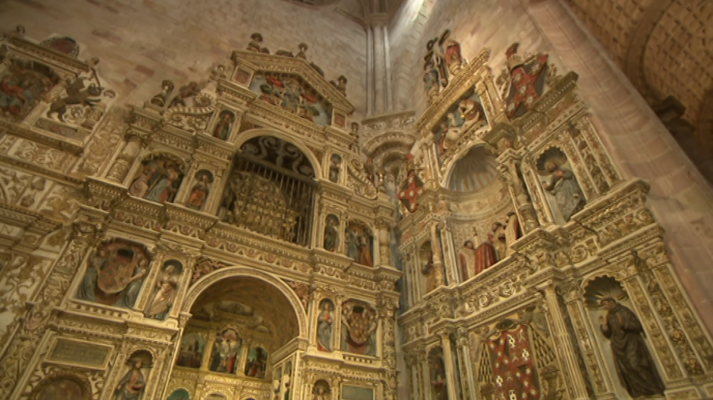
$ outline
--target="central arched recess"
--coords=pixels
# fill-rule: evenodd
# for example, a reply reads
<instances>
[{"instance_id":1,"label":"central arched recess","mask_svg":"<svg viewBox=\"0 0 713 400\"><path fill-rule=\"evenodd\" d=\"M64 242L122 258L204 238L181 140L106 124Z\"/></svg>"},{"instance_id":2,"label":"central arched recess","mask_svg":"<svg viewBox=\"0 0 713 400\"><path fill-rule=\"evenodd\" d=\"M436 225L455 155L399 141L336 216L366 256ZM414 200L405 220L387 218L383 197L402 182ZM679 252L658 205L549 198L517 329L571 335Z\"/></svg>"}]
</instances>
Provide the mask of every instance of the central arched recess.
<instances>
[{"instance_id":1,"label":"central arched recess","mask_svg":"<svg viewBox=\"0 0 713 400\"><path fill-rule=\"evenodd\" d=\"M268 236L305 246L309 245L316 187L315 170L308 157L294 144L274 136L259 136L250 139L241 145L239 152L235 155L233 165L221 202L219 216L224 222Z\"/></svg>"},{"instance_id":2,"label":"central arched recess","mask_svg":"<svg viewBox=\"0 0 713 400\"><path fill-rule=\"evenodd\" d=\"M280 289L271 283L257 277L240 275L222 278L205 287L190 307L191 318L184 329L173 373L179 376L195 376L195 380L210 379L211 375L235 385L243 385L248 381L257 381L268 382L274 360L272 355L301 334L298 316L293 304Z\"/></svg>"}]
</instances>

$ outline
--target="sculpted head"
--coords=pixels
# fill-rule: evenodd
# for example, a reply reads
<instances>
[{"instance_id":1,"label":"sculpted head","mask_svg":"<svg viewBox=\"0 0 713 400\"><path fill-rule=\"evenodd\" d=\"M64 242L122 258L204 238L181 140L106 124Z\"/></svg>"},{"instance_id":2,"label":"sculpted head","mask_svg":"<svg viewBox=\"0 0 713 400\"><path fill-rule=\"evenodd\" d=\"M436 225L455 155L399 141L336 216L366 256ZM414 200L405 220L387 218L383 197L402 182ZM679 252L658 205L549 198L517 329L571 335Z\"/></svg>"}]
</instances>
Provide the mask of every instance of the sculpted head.
<instances>
[{"instance_id":1,"label":"sculpted head","mask_svg":"<svg viewBox=\"0 0 713 400\"><path fill-rule=\"evenodd\" d=\"M600 303L603 308L608 311L613 309L617 304L616 300L610 297L605 298L601 299Z\"/></svg>"}]
</instances>

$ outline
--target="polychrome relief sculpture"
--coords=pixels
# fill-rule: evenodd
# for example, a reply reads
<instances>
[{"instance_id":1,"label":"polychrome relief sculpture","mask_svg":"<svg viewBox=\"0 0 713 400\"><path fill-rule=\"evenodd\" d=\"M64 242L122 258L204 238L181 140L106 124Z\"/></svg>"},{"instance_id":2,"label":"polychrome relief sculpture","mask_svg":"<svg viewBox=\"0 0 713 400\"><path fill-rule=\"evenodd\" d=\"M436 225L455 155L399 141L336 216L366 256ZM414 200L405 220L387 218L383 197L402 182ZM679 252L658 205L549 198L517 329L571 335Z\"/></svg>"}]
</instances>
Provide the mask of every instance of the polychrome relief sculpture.
<instances>
[{"instance_id":1,"label":"polychrome relief sculpture","mask_svg":"<svg viewBox=\"0 0 713 400\"><path fill-rule=\"evenodd\" d=\"M132 196L163 204L164 203L173 201L183 178L183 163L175 157L167 155L157 154L148 157L141 163L141 167L129 188L129 192Z\"/></svg>"},{"instance_id":2,"label":"polychrome relief sculpture","mask_svg":"<svg viewBox=\"0 0 713 400\"><path fill-rule=\"evenodd\" d=\"M519 43L515 43L506 50L507 65L510 76L510 86L509 91L505 99L506 105L506 113L509 119L513 119L521 116L531 109L534 104L544 94L544 86L548 71L548 54L540 54L524 58L518 54Z\"/></svg>"},{"instance_id":3,"label":"polychrome relief sculpture","mask_svg":"<svg viewBox=\"0 0 713 400\"><path fill-rule=\"evenodd\" d=\"M433 132L436 138L437 148L440 154L444 153L457 142L466 130L475 125L477 129L487 124L480 97L472 88L451 106L434 128Z\"/></svg>"},{"instance_id":4,"label":"polychrome relief sculpture","mask_svg":"<svg viewBox=\"0 0 713 400\"><path fill-rule=\"evenodd\" d=\"M373 241L374 239L370 229L366 224L358 221L350 221L347 225L345 236L346 243L345 244L347 255L357 263L367 266L373 266Z\"/></svg>"},{"instance_id":5,"label":"polychrome relief sculpture","mask_svg":"<svg viewBox=\"0 0 713 400\"><path fill-rule=\"evenodd\" d=\"M0 110L4 119L14 122L20 122L41 99L43 95L59 83L60 79L54 71L46 65L33 61L24 61L16 59L10 60L7 69L0 78Z\"/></svg>"},{"instance_id":6,"label":"polychrome relief sculpture","mask_svg":"<svg viewBox=\"0 0 713 400\"><path fill-rule=\"evenodd\" d=\"M90 257L85 273L76 292L77 299L113 306L131 309L134 305L142 286L143 282L149 271L150 257L145 248L141 245L118 239L98 246L96 254Z\"/></svg>"},{"instance_id":7,"label":"polychrome relief sculpture","mask_svg":"<svg viewBox=\"0 0 713 400\"><path fill-rule=\"evenodd\" d=\"M319 126L326 126L331 124L331 105L316 92L312 87L297 76L266 71L255 74L250 84L250 90L260 95L260 100L281 108Z\"/></svg>"},{"instance_id":8,"label":"polychrome relief sculpture","mask_svg":"<svg viewBox=\"0 0 713 400\"><path fill-rule=\"evenodd\" d=\"M346 302L342 306L342 314L341 318L342 326L342 350L352 353L366 355L375 356L377 343L375 332L377 328L376 312L372 307L362 302L351 300Z\"/></svg>"}]
</instances>

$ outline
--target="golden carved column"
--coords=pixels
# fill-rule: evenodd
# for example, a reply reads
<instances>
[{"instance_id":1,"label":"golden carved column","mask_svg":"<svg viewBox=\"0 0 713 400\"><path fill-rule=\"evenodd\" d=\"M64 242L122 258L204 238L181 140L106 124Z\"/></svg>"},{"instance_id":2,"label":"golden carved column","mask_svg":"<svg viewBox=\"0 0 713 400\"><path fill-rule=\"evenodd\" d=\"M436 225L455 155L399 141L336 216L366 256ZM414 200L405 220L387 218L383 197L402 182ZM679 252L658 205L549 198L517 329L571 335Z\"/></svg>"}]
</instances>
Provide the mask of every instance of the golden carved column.
<instances>
[{"instance_id":1,"label":"golden carved column","mask_svg":"<svg viewBox=\"0 0 713 400\"><path fill-rule=\"evenodd\" d=\"M499 158L501 164L498 169L503 179L507 184L519 219L523 230L523 235L535 229L540 225L534 208L530 200L525 184L518 173L520 161L514 151L510 149L504 152Z\"/></svg>"},{"instance_id":2,"label":"golden carved column","mask_svg":"<svg viewBox=\"0 0 713 400\"><path fill-rule=\"evenodd\" d=\"M566 307L579 342L583 357L593 384L593 389L598 399L616 399L617 397L613 384L612 377L604 366L606 366L606 362L601 353L596 351L596 332L591 331L586 321L589 317L583 301L583 295L580 282L573 281L560 286L563 294Z\"/></svg>"},{"instance_id":3,"label":"golden carved column","mask_svg":"<svg viewBox=\"0 0 713 400\"><path fill-rule=\"evenodd\" d=\"M423 384L421 387L423 396L422 397L423 400L438 400L432 398L430 367L428 363L428 354L425 347L420 349L418 355L421 377Z\"/></svg>"},{"instance_id":4,"label":"golden carved column","mask_svg":"<svg viewBox=\"0 0 713 400\"><path fill-rule=\"evenodd\" d=\"M456 380L456 375L454 363L453 350L451 344L449 332L440 332L439 334L441 341L441 345L443 349L443 355L444 361L448 395L449 399L457 399Z\"/></svg>"},{"instance_id":5,"label":"golden carved column","mask_svg":"<svg viewBox=\"0 0 713 400\"><path fill-rule=\"evenodd\" d=\"M125 180L126 176L141 148L145 145L148 138L147 134L131 129L126 133L126 141L124 145L121 149L108 172L106 176L107 180L121 184Z\"/></svg>"},{"instance_id":6,"label":"golden carved column","mask_svg":"<svg viewBox=\"0 0 713 400\"><path fill-rule=\"evenodd\" d=\"M433 263L432 269L433 267L436 283L436 287L444 286L443 260L441 252L440 239L438 232L438 228L436 223L432 222L430 225L430 235L432 251Z\"/></svg>"},{"instance_id":7,"label":"golden carved column","mask_svg":"<svg viewBox=\"0 0 713 400\"><path fill-rule=\"evenodd\" d=\"M459 359L462 365L460 369L461 375L461 386L463 389L462 397L466 399L476 400L476 390L477 390L474 379L474 373L473 369L474 365L469 361L471 360L470 345L468 337L468 332L463 328L459 326L457 333L457 349L459 353Z\"/></svg>"},{"instance_id":8,"label":"golden carved column","mask_svg":"<svg viewBox=\"0 0 713 400\"><path fill-rule=\"evenodd\" d=\"M396 322L395 315L395 305L393 301L389 299L380 300L382 304L379 310L380 317L382 325L382 362L387 371L385 372L384 395L385 400L397 400L397 390L395 334L395 326Z\"/></svg>"},{"instance_id":9,"label":"golden carved column","mask_svg":"<svg viewBox=\"0 0 713 400\"><path fill-rule=\"evenodd\" d=\"M585 400L590 398L586 388L586 384L582 376L575 349L567 329L565 320L560 308L556 292L553 284L550 282L537 289L543 290L545 299L544 308L556 344L555 350L562 366L562 373L571 398Z\"/></svg>"}]
</instances>

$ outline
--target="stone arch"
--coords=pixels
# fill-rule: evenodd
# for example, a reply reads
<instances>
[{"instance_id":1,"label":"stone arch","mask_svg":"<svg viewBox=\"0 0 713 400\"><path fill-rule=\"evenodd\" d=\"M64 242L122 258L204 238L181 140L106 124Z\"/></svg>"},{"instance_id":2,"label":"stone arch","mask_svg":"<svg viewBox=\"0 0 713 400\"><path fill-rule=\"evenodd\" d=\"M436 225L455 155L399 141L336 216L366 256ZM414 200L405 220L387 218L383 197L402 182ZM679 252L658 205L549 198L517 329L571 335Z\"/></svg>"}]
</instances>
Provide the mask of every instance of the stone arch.
<instances>
[{"instance_id":1,"label":"stone arch","mask_svg":"<svg viewBox=\"0 0 713 400\"><path fill-rule=\"evenodd\" d=\"M252 268L241 266L235 266L220 269L201 278L197 283L190 287L184 299L181 309L182 313L189 313L195 302L201 293L214 284L226 279L235 278L254 278L262 281L278 290L288 301L292 307L295 313L298 325L298 336L301 338L308 338L308 333L307 312L295 292L282 280L268 273Z\"/></svg>"},{"instance_id":2,"label":"stone arch","mask_svg":"<svg viewBox=\"0 0 713 400\"><path fill-rule=\"evenodd\" d=\"M323 179L322 164L319 159L310 148L304 145L304 138L285 132L275 129L257 128L241 132L237 136L235 143L238 150L246 142L256 137L265 136L271 136L288 142L298 148L307 158L312 165L315 176L315 180Z\"/></svg>"}]
</instances>

